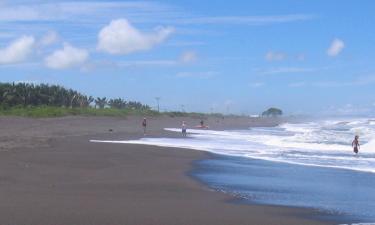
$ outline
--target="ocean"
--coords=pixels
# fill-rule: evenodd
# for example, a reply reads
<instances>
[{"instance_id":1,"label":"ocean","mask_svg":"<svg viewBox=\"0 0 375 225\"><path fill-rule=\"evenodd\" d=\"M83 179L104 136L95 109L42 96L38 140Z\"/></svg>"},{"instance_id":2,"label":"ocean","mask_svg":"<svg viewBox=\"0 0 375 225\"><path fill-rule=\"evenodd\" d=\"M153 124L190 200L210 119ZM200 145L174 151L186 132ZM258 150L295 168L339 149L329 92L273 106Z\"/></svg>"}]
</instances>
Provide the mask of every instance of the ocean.
<instances>
[{"instance_id":1,"label":"ocean","mask_svg":"<svg viewBox=\"0 0 375 225\"><path fill-rule=\"evenodd\" d=\"M215 131L211 130L188 129L188 138L143 138L139 140L127 141L108 141L119 143L145 144L152 145L193 149L215 153L214 158L197 162L197 166L192 175L213 189L231 194L246 202L276 205L307 207L342 216L343 221L370 222L375 222L375 118L350 118L348 119L329 119L295 123L285 123L275 127L258 127L241 130ZM361 146L358 155L354 154L351 145L354 135L358 135ZM165 128L172 132L182 132L176 128Z\"/></svg>"}]
</instances>

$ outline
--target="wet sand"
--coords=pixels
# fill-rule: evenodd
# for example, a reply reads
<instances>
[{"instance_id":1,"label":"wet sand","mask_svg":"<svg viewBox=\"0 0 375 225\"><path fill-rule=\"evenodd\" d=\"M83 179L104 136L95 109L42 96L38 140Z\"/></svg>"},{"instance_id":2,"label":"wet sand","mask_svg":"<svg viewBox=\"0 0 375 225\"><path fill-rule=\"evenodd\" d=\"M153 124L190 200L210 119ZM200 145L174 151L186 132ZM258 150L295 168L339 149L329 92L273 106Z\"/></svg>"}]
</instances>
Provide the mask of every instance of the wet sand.
<instances>
[{"instance_id":1,"label":"wet sand","mask_svg":"<svg viewBox=\"0 0 375 225\"><path fill-rule=\"evenodd\" d=\"M1 117L0 146L0 224L42 224L46 225L75 224L99 225L108 224L172 225L225 224L229 225L250 224L284 225L303 224L336 224L332 221L317 220L317 212L307 209L258 205L247 205L234 203L231 196L211 190L189 176L193 161L210 157L207 153L191 150L148 146L101 143L90 143L89 139L130 139L143 137L140 117L130 117L126 119L99 117L73 117L42 119L30 119L10 117ZM178 127L183 119L189 124L199 124L199 118L149 118L148 136L177 136L161 130L165 127ZM271 126L280 121L242 118L218 120L212 118L205 121L214 129L236 128L259 125Z\"/></svg>"}]
</instances>

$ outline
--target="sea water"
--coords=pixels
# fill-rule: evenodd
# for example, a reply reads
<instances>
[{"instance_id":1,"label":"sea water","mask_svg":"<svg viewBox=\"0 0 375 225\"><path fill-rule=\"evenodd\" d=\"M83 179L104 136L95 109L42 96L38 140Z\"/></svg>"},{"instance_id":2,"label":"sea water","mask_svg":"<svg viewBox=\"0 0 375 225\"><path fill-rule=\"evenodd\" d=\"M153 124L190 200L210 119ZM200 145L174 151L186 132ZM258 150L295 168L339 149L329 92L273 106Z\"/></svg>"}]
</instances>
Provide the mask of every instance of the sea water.
<instances>
[{"instance_id":1,"label":"sea water","mask_svg":"<svg viewBox=\"0 0 375 225\"><path fill-rule=\"evenodd\" d=\"M109 142L143 144L194 149L212 152L218 154L216 158L202 161L198 163L198 169L194 172L195 176L216 190L224 191L240 197L245 200L269 204L311 207L337 213L354 218L360 221L375 221L375 119L368 118L319 120L301 123L285 123L275 127L259 127L242 130L221 131L188 129L189 138L147 138L131 141L107 141ZM359 155L355 155L351 146L352 141L355 135L359 135L360 146ZM180 129L172 128L165 128L172 132L180 132Z\"/></svg>"}]
</instances>

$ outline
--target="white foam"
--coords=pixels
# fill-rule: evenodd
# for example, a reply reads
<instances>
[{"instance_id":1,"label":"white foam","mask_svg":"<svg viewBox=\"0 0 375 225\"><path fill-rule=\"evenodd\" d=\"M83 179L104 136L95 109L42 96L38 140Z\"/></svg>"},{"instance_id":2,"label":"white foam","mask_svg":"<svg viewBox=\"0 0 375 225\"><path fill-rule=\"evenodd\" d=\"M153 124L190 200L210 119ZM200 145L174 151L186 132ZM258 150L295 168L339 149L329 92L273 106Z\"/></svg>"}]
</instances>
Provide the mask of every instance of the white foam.
<instances>
[{"instance_id":1,"label":"white foam","mask_svg":"<svg viewBox=\"0 0 375 225\"><path fill-rule=\"evenodd\" d=\"M339 224L342 225L375 225L375 223L353 223L351 224Z\"/></svg>"},{"instance_id":2,"label":"white foam","mask_svg":"<svg viewBox=\"0 0 375 225\"><path fill-rule=\"evenodd\" d=\"M273 128L257 128L240 131L220 131L193 129L188 129L188 133L191 138L144 138L139 140L125 141L109 141L93 140L95 142L124 143L131 144L143 144L170 147L186 148L207 151L226 155L247 157L257 159L302 165L322 167L347 169L366 172L375 172L375 126L371 120L361 118L357 120L334 120L304 123L294 124L289 123ZM361 147L359 158L353 155L351 144L353 137L359 129L364 134L360 136ZM173 132L180 132L180 128L166 128L166 130Z\"/></svg>"},{"instance_id":3,"label":"white foam","mask_svg":"<svg viewBox=\"0 0 375 225\"><path fill-rule=\"evenodd\" d=\"M362 153L362 151L369 152L375 152L375 141L374 139L370 141L362 146L360 150L361 150Z\"/></svg>"}]
</instances>

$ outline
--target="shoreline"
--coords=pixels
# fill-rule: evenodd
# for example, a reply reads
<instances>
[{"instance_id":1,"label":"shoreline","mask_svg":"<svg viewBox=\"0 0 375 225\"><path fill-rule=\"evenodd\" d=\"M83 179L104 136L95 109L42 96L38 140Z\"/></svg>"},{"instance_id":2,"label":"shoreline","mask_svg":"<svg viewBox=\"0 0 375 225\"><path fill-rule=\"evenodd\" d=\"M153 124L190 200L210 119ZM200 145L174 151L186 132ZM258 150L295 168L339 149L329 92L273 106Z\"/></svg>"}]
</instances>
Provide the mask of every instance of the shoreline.
<instances>
[{"instance_id":1,"label":"shoreline","mask_svg":"<svg viewBox=\"0 0 375 225\"><path fill-rule=\"evenodd\" d=\"M201 159L195 160L192 164L192 168L188 174L189 177L196 180L200 184L214 191L230 196L227 202L232 204L249 205L253 205L285 208L298 211L302 209L302 212L295 213L294 216L300 217L314 221L327 222L333 224L348 224L367 223L372 221L370 220L361 220L361 218L351 215L318 207L303 206L299 206L291 204L283 204L275 203L271 200L266 201L262 200L258 200L238 193L234 190L229 190L228 187L224 188L224 187L217 186L216 182L209 181L201 177L202 174L209 174L211 178L216 175L206 171L207 167L212 167L212 164L208 164L211 166L203 165L208 162L213 161L221 161L224 159L230 161L233 159L238 159L241 161L246 161L249 163L260 162L270 165L276 163L260 159L249 159L238 156L231 156L219 154L218 153L206 152L205 157ZM227 176L230 169L226 169L223 173ZM287 168L290 164L279 162L278 164L284 164ZM300 165L293 165L291 166L304 167ZM213 179L217 182L217 177ZM210 170L216 170L211 168L210 168ZM254 188L258 188L255 185Z\"/></svg>"},{"instance_id":2,"label":"shoreline","mask_svg":"<svg viewBox=\"0 0 375 225\"><path fill-rule=\"evenodd\" d=\"M283 224L287 225L300 224L336 224L338 222L309 217L316 214L315 210L289 207L252 204L234 204L232 196L214 191L189 175L194 168L194 162L212 157L209 153L203 151L140 145L128 145L97 143L90 143L89 139L100 138L116 139L116 137L131 139L142 137L141 129L135 130L130 125L138 125L138 118L131 118L126 121L110 118L73 118L72 117L43 120L12 118L0 118L5 127L10 127L0 132L2 142L0 154L0 194L4 197L0 205L0 224L132 224L161 224L165 225L188 224ZM150 130L150 136L169 135L160 131L164 127L176 122L168 119L168 123L156 118L159 124L154 123ZM17 143L8 139L17 134ZM115 127L114 132L108 132L107 127ZM43 139L42 144L33 141Z\"/></svg>"}]
</instances>

